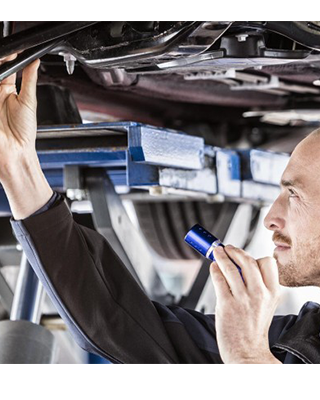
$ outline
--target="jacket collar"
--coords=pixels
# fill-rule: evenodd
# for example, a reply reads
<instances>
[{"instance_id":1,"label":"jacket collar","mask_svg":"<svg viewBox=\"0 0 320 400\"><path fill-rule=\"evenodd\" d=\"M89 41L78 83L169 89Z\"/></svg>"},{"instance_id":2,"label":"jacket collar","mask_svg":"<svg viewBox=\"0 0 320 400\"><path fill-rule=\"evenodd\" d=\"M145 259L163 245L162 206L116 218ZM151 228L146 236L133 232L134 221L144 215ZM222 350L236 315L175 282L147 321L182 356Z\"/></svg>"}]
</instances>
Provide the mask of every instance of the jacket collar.
<instances>
[{"instance_id":1,"label":"jacket collar","mask_svg":"<svg viewBox=\"0 0 320 400\"><path fill-rule=\"evenodd\" d=\"M293 354L306 363L320 364L320 307L318 303L308 302L301 309L296 322L286 333L282 335L276 343L272 347L287 351Z\"/></svg>"}]
</instances>

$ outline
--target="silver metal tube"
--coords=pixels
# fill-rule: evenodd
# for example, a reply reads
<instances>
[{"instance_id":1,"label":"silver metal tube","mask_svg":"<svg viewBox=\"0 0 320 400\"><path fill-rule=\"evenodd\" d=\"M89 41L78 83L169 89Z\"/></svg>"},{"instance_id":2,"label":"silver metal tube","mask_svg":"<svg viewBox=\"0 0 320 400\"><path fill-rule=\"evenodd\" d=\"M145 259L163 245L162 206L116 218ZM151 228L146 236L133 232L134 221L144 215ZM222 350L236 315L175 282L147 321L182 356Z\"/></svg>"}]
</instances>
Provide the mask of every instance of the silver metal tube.
<instances>
[{"instance_id":1,"label":"silver metal tube","mask_svg":"<svg viewBox=\"0 0 320 400\"><path fill-rule=\"evenodd\" d=\"M42 284L40 283L26 257L25 253L23 253L21 261L19 274L14 295L10 318L12 320L25 320L39 324L41 316L41 310L44 294L44 290Z\"/></svg>"},{"instance_id":2,"label":"silver metal tube","mask_svg":"<svg viewBox=\"0 0 320 400\"><path fill-rule=\"evenodd\" d=\"M209 248L206 254L206 258L209 259L211 258L209 258L214 249L215 248L219 246L221 246L221 242L218 238L218 240L214 241Z\"/></svg>"}]
</instances>

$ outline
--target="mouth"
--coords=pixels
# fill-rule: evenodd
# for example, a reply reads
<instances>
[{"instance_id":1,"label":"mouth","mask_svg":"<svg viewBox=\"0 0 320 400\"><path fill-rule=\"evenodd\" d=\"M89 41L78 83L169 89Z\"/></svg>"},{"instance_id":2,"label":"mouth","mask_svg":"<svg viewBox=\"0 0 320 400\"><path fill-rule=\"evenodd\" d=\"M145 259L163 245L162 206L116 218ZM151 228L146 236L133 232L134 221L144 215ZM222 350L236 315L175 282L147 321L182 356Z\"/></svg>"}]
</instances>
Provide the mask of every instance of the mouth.
<instances>
[{"instance_id":1,"label":"mouth","mask_svg":"<svg viewBox=\"0 0 320 400\"><path fill-rule=\"evenodd\" d=\"M284 243L278 242L274 242L275 246L276 246L275 251L286 251L290 249L292 247Z\"/></svg>"}]
</instances>

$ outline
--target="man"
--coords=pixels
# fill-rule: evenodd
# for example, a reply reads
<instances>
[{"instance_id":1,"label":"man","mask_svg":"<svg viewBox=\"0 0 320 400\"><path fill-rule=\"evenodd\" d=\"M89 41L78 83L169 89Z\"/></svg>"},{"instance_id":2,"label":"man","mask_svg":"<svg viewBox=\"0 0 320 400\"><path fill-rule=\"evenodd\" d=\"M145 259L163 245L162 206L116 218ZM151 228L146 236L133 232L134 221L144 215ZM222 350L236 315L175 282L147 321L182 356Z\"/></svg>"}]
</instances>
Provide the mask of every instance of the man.
<instances>
[{"instance_id":1,"label":"man","mask_svg":"<svg viewBox=\"0 0 320 400\"><path fill-rule=\"evenodd\" d=\"M53 193L41 170L35 149L36 129L36 89L38 60L23 70L21 91L17 96L14 75L6 79L0 85L0 179L9 200L13 217L12 224L14 231L35 271L79 345L116 363L320 363L320 307L314 303L307 303L297 316L273 316L279 297L278 263L281 283L288 286L319 285L320 275L318 238L320 234L320 227L315 223L320 217L319 195L320 191L320 179L318 174L320 150L318 133L312 134L297 147L283 176L281 193L266 218L266 227L274 231L276 263L272 257L255 260L242 250L228 246L214 250L217 263L211 263L210 272L217 296L216 315L212 316L174 306L166 306L149 300L102 236L96 232L75 223L65 202L59 194ZM230 258L242 268L243 281Z\"/></svg>"}]
</instances>

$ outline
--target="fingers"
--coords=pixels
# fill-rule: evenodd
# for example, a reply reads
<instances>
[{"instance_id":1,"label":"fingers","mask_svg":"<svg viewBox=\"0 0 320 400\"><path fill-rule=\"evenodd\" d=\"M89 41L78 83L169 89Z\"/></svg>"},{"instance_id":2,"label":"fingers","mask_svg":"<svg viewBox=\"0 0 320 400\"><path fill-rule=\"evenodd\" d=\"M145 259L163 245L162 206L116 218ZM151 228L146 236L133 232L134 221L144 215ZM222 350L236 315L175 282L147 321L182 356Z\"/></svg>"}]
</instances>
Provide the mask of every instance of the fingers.
<instances>
[{"instance_id":1,"label":"fingers","mask_svg":"<svg viewBox=\"0 0 320 400\"><path fill-rule=\"evenodd\" d=\"M16 82L16 74L13 74L11 75L0 82L0 85L13 85L15 88ZM14 60L17 56L17 54L15 53L5 58L1 59L1 65L9 61L10 61Z\"/></svg>"},{"instance_id":2,"label":"fingers","mask_svg":"<svg viewBox=\"0 0 320 400\"><path fill-rule=\"evenodd\" d=\"M280 286L279 281L279 276L277 264L275 259L271 257L267 257L259 259L258 258L257 262L260 268L262 278L267 288L271 291L278 291Z\"/></svg>"},{"instance_id":3,"label":"fingers","mask_svg":"<svg viewBox=\"0 0 320 400\"><path fill-rule=\"evenodd\" d=\"M22 73L22 78L21 89L19 95L19 100L24 104L30 104L30 107L36 103L36 90L38 74L37 72L40 64L40 60L36 60L30 64L26 67L24 69Z\"/></svg>"},{"instance_id":4,"label":"fingers","mask_svg":"<svg viewBox=\"0 0 320 400\"><path fill-rule=\"evenodd\" d=\"M234 296L240 296L245 288L245 287L238 269L230 259L222 246L218 246L218 247L214 249L214 257L228 285Z\"/></svg>"},{"instance_id":5,"label":"fingers","mask_svg":"<svg viewBox=\"0 0 320 400\"><path fill-rule=\"evenodd\" d=\"M229 286L224 276L221 271L216 262L212 262L210 266L210 274L214 287L217 297L217 299L220 299L232 296Z\"/></svg>"},{"instance_id":6,"label":"fingers","mask_svg":"<svg viewBox=\"0 0 320 400\"><path fill-rule=\"evenodd\" d=\"M225 246L225 250L228 255L232 260L241 267L245 282L248 290L254 292L258 286L264 285L268 289L272 291L278 289L279 285L279 281L278 270L276 262L272 257L267 257L256 260L253 258L243 250L239 248L236 248L230 245Z\"/></svg>"},{"instance_id":7,"label":"fingers","mask_svg":"<svg viewBox=\"0 0 320 400\"><path fill-rule=\"evenodd\" d=\"M242 273L248 289L254 289L258 285L264 284L258 264L256 260L243 250L239 248L234 247L230 245L225 246L225 250L227 254L235 263L241 267Z\"/></svg>"}]
</instances>

